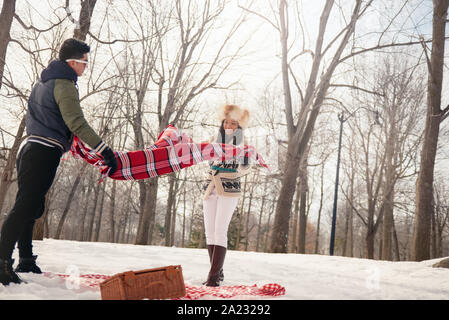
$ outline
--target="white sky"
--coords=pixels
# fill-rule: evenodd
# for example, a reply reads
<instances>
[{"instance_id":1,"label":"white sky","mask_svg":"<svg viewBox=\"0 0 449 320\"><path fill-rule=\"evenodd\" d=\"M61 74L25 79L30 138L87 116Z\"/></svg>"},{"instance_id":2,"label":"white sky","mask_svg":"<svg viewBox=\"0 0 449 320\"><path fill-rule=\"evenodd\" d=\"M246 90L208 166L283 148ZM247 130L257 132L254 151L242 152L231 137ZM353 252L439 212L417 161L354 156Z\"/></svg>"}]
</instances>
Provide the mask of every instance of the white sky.
<instances>
[{"instance_id":1,"label":"white sky","mask_svg":"<svg viewBox=\"0 0 449 320\"><path fill-rule=\"evenodd\" d=\"M257 110L256 102L260 95L269 83L273 83L280 88L280 56L279 33L271 26L255 15L250 15L247 22L237 35L236 39L244 41L249 37L250 41L246 50L249 54L233 67L234 72L229 74L229 79L241 78L241 92L230 91L219 93L212 91L208 93L212 104L221 104L223 99L231 99L237 95L241 105L247 105L248 108ZM306 29L305 38L306 49L314 49L314 41L318 26L321 11L325 1L289 1L291 9L298 6ZM55 16L48 12L50 5L52 8L61 7L57 11L60 17L66 12L62 9L66 1L53 1L30 0L17 3L17 11L22 17L26 16L26 11L30 10L34 24L42 29L49 25L45 20L50 16L55 20ZM402 5L402 1L394 1L383 0L375 1L373 7L366 16L358 25L358 30L366 29L371 31L379 28L386 23L386 18L398 10ZM408 29L412 26L422 26L421 16L428 23L428 15L431 10L431 1L420 1L414 0L419 9L414 11L407 7L403 12L403 16L412 13L418 17L394 24L389 29L397 36L408 36L403 33L396 34L396 30L405 28L405 33L417 33ZM293 29L290 33L291 52L290 56L293 56L301 50L302 37L292 11L290 18ZM339 14L339 1L337 1L332 11L330 23L326 35L330 37L339 31L342 20ZM230 3L226 10L224 19L230 23L241 11L238 5L246 6L249 1L241 0L235 0ZM10 45L8 53L8 61L21 65L26 56L16 45ZM274 14L268 5L269 1L255 1L254 10L274 21ZM309 56L305 55L294 66L297 71L299 78L306 74L311 61ZM112 1L111 15L116 15L121 11L116 9L121 6L125 7L125 0ZM341 1L346 17L348 16L353 7L347 5L347 1ZM79 3L71 2L72 15L77 18ZM363 37L363 41L370 42L378 37L371 33ZM106 1L99 0L97 4L95 13L99 13ZM21 30L16 22L14 28L20 34ZM419 28L425 33L429 24ZM19 68L16 77L21 75L23 69ZM94 32L95 22L92 27ZM217 34L217 40L221 36Z\"/></svg>"}]
</instances>

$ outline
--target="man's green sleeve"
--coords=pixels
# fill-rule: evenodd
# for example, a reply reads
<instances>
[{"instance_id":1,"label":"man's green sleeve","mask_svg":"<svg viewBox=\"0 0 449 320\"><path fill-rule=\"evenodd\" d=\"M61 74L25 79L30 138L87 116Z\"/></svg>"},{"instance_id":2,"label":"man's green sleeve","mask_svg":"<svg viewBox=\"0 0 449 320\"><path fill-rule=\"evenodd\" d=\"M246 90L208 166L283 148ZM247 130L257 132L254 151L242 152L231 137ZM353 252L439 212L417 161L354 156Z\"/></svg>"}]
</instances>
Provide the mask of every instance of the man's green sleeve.
<instances>
[{"instance_id":1,"label":"man's green sleeve","mask_svg":"<svg viewBox=\"0 0 449 320\"><path fill-rule=\"evenodd\" d=\"M80 138L84 142L93 148L97 147L102 141L102 140L91 127L87 122L80 106L79 94L77 89L72 81L64 79L55 79L54 94L55 100L58 105L64 121L71 132Z\"/></svg>"}]
</instances>

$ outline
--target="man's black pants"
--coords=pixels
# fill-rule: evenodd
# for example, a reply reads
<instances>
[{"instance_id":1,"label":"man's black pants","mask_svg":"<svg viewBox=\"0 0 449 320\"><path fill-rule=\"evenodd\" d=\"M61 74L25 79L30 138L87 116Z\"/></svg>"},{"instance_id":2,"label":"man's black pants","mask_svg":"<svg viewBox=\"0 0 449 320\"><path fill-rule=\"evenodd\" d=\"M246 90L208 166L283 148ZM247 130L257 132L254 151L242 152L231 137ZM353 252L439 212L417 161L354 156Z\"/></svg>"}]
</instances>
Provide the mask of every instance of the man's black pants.
<instances>
[{"instance_id":1,"label":"man's black pants","mask_svg":"<svg viewBox=\"0 0 449 320\"><path fill-rule=\"evenodd\" d=\"M16 161L18 178L18 189L14 206L3 223L0 236L0 259L11 259L15 244L18 243L19 253L20 257L32 257L32 237L35 220L42 216L45 206L45 197L54 180L60 161L62 154L62 150L57 147L50 147L34 142L27 142L20 151Z\"/></svg>"}]
</instances>

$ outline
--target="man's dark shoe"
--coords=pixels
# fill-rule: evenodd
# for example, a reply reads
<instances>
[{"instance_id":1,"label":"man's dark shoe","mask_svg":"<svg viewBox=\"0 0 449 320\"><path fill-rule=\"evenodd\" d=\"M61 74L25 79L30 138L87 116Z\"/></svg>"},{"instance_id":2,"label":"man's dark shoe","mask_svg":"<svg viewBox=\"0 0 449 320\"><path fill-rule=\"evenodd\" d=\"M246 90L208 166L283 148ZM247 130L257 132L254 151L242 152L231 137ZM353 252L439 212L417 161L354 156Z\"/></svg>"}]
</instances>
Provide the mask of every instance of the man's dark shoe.
<instances>
[{"instance_id":1,"label":"man's dark shoe","mask_svg":"<svg viewBox=\"0 0 449 320\"><path fill-rule=\"evenodd\" d=\"M0 283L4 285L5 286L11 284L9 283L14 283L19 284L23 282L17 274L13 271L12 266L14 262L14 259L0 259Z\"/></svg>"},{"instance_id":2,"label":"man's dark shoe","mask_svg":"<svg viewBox=\"0 0 449 320\"><path fill-rule=\"evenodd\" d=\"M23 273L27 273L29 272L33 273L40 274L42 273L41 269L37 266L36 262L37 256L31 256L33 257L25 258L19 258L19 263L15 270L15 272Z\"/></svg>"}]
</instances>

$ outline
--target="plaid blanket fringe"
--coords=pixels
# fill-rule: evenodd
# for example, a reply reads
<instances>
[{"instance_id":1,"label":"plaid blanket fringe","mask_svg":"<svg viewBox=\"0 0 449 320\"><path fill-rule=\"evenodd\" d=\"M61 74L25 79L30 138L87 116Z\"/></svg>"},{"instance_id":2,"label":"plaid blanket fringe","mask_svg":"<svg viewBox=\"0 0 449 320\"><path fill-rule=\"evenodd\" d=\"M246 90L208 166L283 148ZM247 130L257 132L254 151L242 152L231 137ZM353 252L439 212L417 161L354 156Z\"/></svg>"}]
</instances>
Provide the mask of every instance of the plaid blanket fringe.
<instances>
[{"instance_id":1,"label":"plaid blanket fringe","mask_svg":"<svg viewBox=\"0 0 449 320\"><path fill-rule=\"evenodd\" d=\"M194 143L190 137L185 133L170 124L159 136L157 141L151 146L142 150L130 151L117 151L115 154L118 160L118 167L117 171L110 175L110 178L118 180L134 180L145 179L172 173L197 164L204 161L217 160L225 161L234 158L238 160L244 157L250 159L249 163L255 162L265 168L269 169L260 155L256 152L254 147L249 145L241 146L236 146L227 144L213 143ZM108 169L104 164L102 156L96 153L85 145L77 136L75 136L71 148L71 152L74 157L82 159L92 165L101 167L102 178L100 182L108 175Z\"/></svg>"}]
</instances>

